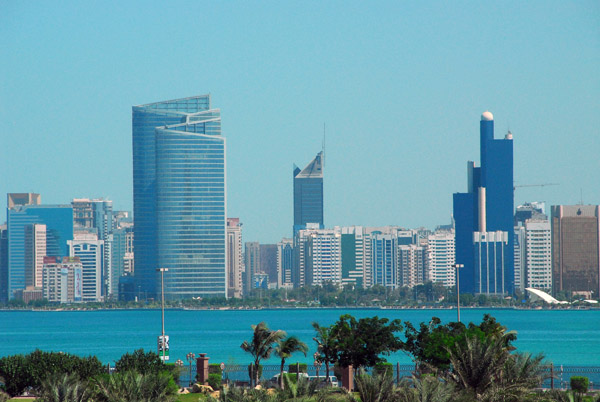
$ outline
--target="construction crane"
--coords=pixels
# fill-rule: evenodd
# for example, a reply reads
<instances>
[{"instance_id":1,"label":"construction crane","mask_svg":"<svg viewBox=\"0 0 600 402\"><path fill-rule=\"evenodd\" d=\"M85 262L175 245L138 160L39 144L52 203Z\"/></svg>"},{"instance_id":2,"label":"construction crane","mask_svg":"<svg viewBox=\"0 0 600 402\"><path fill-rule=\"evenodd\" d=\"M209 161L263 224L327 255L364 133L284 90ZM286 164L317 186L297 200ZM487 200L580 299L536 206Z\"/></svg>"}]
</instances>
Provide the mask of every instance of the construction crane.
<instances>
[{"instance_id":1,"label":"construction crane","mask_svg":"<svg viewBox=\"0 0 600 402\"><path fill-rule=\"evenodd\" d=\"M540 184L530 184L518 185L514 185L513 190L516 190L517 188L528 187L538 187L553 186L560 185L557 183L544 183Z\"/></svg>"}]
</instances>

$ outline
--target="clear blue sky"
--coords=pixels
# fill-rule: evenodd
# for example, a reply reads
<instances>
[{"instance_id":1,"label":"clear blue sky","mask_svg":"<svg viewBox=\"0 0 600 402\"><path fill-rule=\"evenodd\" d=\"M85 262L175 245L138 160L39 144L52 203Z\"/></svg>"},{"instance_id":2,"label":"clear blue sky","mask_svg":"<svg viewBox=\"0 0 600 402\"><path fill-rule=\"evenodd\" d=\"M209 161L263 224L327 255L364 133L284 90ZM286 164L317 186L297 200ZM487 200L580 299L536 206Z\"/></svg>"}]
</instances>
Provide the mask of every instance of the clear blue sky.
<instances>
[{"instance_id":1,"label":"clear blue sky","mask_svg":"<svg viewBox=\"0 0 600 402\"><path fill-rule=\"evenodd\" d=\"M306 165L321 148L324 122L327 127L325 182L325 225L394 225L431 228L450 221L453 193L466 190L466 160L479 161L478 133L480 114L488 108L495 116L497 138L510 128L514 135L516 184L561 183L552 187L516 189L515 202L543 200L549 205L578 203L582 189L584 203L600 203L600 1L409 2L349 1L304 2L170 1L93 1L25 2L0 0L0 192L40 192L44 203L69 203L73 197L110 197L116 209L132 210L131 105L211 93L214 106L222 110L223 132L227 138L228 214L244 222L244 241L275 242L292 232L292 164Z\"/></svg>"}]
</instances>

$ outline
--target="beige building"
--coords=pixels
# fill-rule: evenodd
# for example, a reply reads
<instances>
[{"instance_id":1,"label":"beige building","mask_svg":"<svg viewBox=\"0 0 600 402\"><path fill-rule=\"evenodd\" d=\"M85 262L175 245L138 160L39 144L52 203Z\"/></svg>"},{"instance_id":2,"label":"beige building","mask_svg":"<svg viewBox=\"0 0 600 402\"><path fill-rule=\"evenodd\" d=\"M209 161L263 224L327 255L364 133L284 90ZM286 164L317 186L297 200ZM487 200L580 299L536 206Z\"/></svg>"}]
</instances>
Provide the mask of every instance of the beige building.
<instances>
[{"instance_id":1,"label":"beige building","mask_svg":"<svg viewBox=\"0 0 600 402\"><path fill-rule=\"evenodd\" d=\"M32 224L24 226L25 242L24 262L25 266L25 283L26 287L36 287L41 289L42 285L42 277L44 258L46 255L46 224Z\"/></svg>"},{"instance_id":2,"label":"beige building","mask_svg":"<svg viewBox=\"0 0 600 402\"><path fill-rule=\"evenodd\" d=\"M240 298L242 295L242 271L243 267L242 244L242 225L239 221L239 218L227 218L227 279L228 297Z\"/></svg>"},{"instance_id":3,"label":"beige building","mask_svg":"<svg viewBox=\"0 0 600 402\"><path fill-rule=\"evenodd\" d=\"M560 205L552 207L551 215L552 237L552 258L553 292L566 291L581 295L587 298L598 299L600 286L600 205Z\"/></svg>"},{"instance_id":4,"label":"beige building","mask_svg":"<svg viewBox=\"0 0 600 402\"><path fill-rule=\"evenodd\" d=\"M61 259L54 257L45 257L43 268L43 294L46 299L51 302L68 303L82 301L83 279L83 270L82 265L78 257L65 257Z\"/></svg>"}]
</instances>

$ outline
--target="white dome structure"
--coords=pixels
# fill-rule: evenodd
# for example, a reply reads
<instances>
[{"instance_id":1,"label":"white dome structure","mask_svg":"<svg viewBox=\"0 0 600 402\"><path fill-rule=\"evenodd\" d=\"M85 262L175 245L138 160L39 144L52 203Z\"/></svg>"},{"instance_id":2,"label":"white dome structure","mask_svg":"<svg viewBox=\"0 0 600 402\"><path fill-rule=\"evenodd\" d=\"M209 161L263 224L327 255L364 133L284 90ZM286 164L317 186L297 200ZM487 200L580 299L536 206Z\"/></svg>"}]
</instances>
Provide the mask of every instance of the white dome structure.
<instances>
[{"instance_id":1,"label":"white dome structure","mask_svg":"<svg viewBox=\"0 0 600 402\"><path fill-rule=\"evenodd\" d=\"M485 111L481 116L481 121L493 121L493 114L491 112L487 111Z\"/></svg>"}]
</instances>

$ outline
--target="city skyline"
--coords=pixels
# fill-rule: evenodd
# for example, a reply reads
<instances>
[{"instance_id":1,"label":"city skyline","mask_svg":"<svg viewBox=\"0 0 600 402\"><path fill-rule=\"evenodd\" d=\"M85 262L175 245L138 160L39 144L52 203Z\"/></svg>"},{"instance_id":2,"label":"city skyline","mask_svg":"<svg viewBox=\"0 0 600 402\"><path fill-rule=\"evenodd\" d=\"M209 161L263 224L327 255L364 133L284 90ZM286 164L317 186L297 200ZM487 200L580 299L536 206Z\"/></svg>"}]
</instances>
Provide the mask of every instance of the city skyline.
<instances>
[{"instance_id":1,"label":"city skyline","mask_svg":"<svg viewBox=\"0 0 600 402\"><path fill-rule=\"evenodd\" d=\"M545 201L547 205L599 203L600 191L597 185L597 147L592 146L600 128L600 79L595 71L600 62L600 4L591 1L574 4L509 2L499 5L429 3L425 5L395 4L373 7L358 2L305 6L260 3L251 7L240 3L203 7L197 4L166 10L156 4L140 7L134 3L101 5L68 3L61 7L1 2L0 46L7 55L0 71L6 79L0 90L0 116L3 120L0 193L37 192L46 204L65 204L78 197L113 199L115 210L133 210L130 105L210 92L226 116L223 134L228 138L228 216L239 217L244 226L244 240L275 244L288 234L293 220L293 192L288 173L293 161L303 167L320 147L326 122L327 162L324 184L326 227L357 225L374 226L433 227L450 221L453 192L464 191L464 161L477 153L477 116L487 108L497 116L496 131L501 135L511 129L515 139L515 185L560 183L551 187L517 188L514 205L529 201ZM172 62L180 54L190 54L187 62Z\"/></svg>"}]
</instances>

